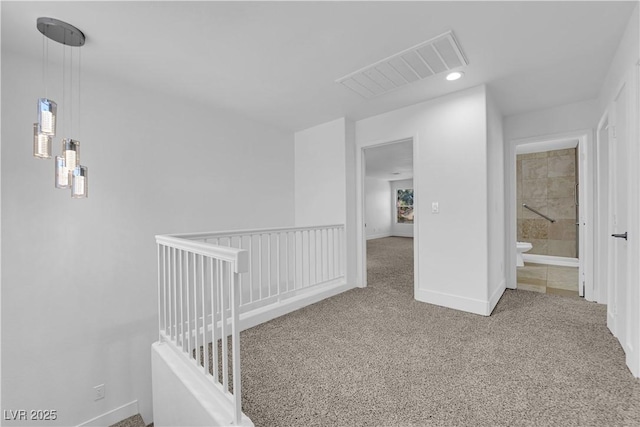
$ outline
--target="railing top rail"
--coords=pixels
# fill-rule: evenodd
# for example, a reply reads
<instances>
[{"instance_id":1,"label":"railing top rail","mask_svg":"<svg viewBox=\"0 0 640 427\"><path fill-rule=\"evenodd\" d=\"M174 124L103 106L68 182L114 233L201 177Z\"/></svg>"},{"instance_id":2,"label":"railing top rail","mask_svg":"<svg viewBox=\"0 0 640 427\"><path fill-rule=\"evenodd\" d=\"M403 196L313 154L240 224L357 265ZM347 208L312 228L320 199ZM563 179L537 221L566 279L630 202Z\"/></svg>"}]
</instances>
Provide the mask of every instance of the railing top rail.
<instances>
[{"instance_id":1,"label":"railing top rail","mask_svg":"<svg viewBox=\"0 0 640 427\"><path fill-rule=\"evenodd\" d=\"M224 231L201 232L174 234L168 236L185 239L196 240L210 238L216 238L234 236L243 236L250 235L267 234L281 232L289 232L309 230L329 229L336 228L343 228L345 224L335 224L331 225L313 226L289 227L283 227L259 229L238 230Z\"/></svg>"},{"instance_id":2,"label":"railing top rail","mask_svg":"<svg viewBox=\"0 0 640 427\"><path fill-rule=\"evenodd\" d=\"M161 244L166 246L217 259L232 263L236 273L241 273L248 272L249 268L249 258L246 250L215 245L208 243L170 235L157 235L156 240L157 244Z\"/></svg>"}]
</instances>

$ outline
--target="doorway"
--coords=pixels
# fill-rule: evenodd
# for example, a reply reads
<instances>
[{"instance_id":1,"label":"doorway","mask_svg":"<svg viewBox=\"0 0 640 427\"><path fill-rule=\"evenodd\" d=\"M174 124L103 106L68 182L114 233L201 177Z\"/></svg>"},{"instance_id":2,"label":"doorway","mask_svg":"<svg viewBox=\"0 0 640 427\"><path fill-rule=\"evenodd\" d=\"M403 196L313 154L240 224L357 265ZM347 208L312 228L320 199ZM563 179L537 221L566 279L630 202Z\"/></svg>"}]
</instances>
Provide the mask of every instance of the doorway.
<instances>
[{"instance_id":1,"label":"doorway","mask_svg":"<svg viewBox=\"0 0 640 427\"><path fill-rule=\"evenodd\" d=\"M412 137L402 140L376 144L360 148L361 207L360 215L362 222L361 238L362 248L362 268L363 286L369 286L368 270L375 272L377 278L385 276L374 269L379 267L380 272L387 271L397 267L405 273L402 277L407 278L405 269L413 277L414 267L413 260L415 253L414 235L416 210L413 160L414 146ZM410 280L412 288L409 293L412 298L414 281ZM384 257L385 250L391 257ZM368 246L372 253L370 258Z\"/></svg>"},{"instance_id":2,"label":"doorway","mask_svg":"<svg viewBox=\"0 0 640 427\"><path fill-rule=\"evenodd\" d=\"M509 250L508 287L558 294L576 294L593 301L592 259L593 247L586 244L592 234L593 198L591 194L590 178L593 168L588 165L591 155L588 143L591 131L587 131L516 140L509 145L508 156L507 196L508 200L507 216L510 226L507 234ZM532 242L533 249L523 255L525 267L516 268L516 241Z\"/></svg>"}]
</instances>

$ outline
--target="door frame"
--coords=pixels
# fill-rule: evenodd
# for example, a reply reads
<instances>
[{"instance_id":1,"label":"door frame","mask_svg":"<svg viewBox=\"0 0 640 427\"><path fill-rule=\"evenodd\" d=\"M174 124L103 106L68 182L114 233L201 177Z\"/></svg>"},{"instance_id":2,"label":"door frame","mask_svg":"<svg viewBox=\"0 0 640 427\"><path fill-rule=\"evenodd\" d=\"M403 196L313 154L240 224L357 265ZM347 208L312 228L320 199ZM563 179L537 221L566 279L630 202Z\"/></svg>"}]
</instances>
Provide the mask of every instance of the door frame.
<instances>
[{"instance_id":1,"label":"door frame","mask_svg":"<svg viewBox=\"0 0 640 427\"><path fill-rule=\"evenodd\" d=\"M579 181L578 194L581 207L580 212L579 240L580 244L579 255L579 294L589 301L595 301L595 293L593 275L593 218L594 212L593 182L594 176L593 157L593 132L590 128L584 130L516 139L510 140L505 151L505 161L506 169L505 177L507 236L507 263L506 273L507 287L513 289L517 288L516 257L517 225L516 164L517 148L524 145L535 144L541 147L551 147L565 141L578 141L577 147L579 154Z\"/></svg>"},{"instance_id":2,"label":"door frame","mask_svg":"<svg viewBox=\"0 0 640 427\"><path fill-rule=\"evenodd\" d=\"M413 151L413 162L414 216L413 230L414 278L414 295L419 283L418 242L418 232L419 198L415 197L418 192L418 176L419 172L415 166L415 161L417 157L418 143L417 135L415 135L389 141L383 140L368 141L356 144L356 222L357 266L356 271L359 287L367 287L367 260L366 241L365 218L365 175L366 171L365 152L366 149L372 148L404 142L412 141Z\"/></svg>"}]
</instances>

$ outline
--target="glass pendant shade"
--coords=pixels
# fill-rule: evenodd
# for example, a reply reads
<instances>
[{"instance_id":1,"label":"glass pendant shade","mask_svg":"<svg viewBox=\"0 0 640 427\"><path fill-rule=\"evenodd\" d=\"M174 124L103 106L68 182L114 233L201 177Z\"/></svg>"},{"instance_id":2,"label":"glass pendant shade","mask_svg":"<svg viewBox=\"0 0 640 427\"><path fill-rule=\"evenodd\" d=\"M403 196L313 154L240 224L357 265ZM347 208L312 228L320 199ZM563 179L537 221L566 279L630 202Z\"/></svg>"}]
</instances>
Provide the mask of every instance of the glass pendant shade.
<instances>
[{"instance_id":1,"label":"glass pendant shade","mask_svg":"<svg viewBox=\"0 0 640 427\"><path fill-rule=\"evenodd\" d=\"M84 166L77 165L72 172L72 183L71 187L72 195L71 193L72 198L84 198L88 197L88 168Z\"/></svg>"},{"instance_id":2,"label":"glass pendant shade","mask_svg":"<svg viewBox=\"0 0 640 427\"><path fill-rule=\"evenodd\" d=\"M38 133L46 135L55 135L56 131L56 126L57 104L53 101L46 98L38 98L38 127L39 125Z\"/></svg>"},{"instance_id":3,"label":"glass pendant shade","mask_svg":"<svg viewBox=\"0 0 640 427\"><path fill-rule=\"evenodd\" d=\"M51 157L51 147L52 139L51 135L42 134L38 132L39 127L38 123L34 123L33 130L34 128L33 153L34 157L47 159Z\"/></svg>"},{"instance_id":4,"label":"glass pendant shade","mask_svg":"<svg viewBox=\"0 0 640 427\"><path fill-rule=\"evenodd\" d=\"M70 171L66 166L64 157L60 156L55 156L55 187L59 189L66 189L70 187Z\"/></svg>"},{"instance_id":5,"label":"glass pendant shade","mask_svg":"<svg viewBox=\"0 0 640 427\"><path fill-rule=\"evenodd\" d=\"M75 140L68 138L62 140L62 156L65 161L65 165L69 171L73 171L80 161L79 151L80 149L80 142Z\"/></svg>"}]
</instances>

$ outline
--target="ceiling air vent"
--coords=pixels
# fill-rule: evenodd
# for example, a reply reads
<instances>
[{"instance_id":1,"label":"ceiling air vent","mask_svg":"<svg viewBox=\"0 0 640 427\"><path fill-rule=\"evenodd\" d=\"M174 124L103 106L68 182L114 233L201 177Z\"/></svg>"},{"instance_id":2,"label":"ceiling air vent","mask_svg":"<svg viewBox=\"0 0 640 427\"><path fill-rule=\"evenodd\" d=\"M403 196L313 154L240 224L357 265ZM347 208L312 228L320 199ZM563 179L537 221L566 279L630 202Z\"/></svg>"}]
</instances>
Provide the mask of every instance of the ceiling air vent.
<instances>
[{"instance_id":1,"label":"ceiling air vent","mask_svg":"<svg viewBox=\"0 0 640 427\"><path fill-rule=\"evenodd\" d=\"M336 81L366 98L375 97L410 83L447 71L468 65L467 61L462 52L451 30L438 36L345 76Z\"/></svg>"}]
</instances>

